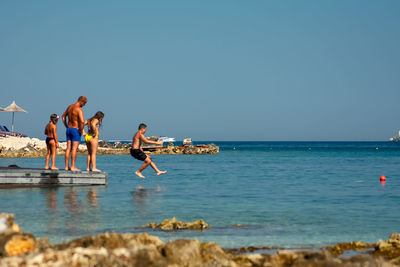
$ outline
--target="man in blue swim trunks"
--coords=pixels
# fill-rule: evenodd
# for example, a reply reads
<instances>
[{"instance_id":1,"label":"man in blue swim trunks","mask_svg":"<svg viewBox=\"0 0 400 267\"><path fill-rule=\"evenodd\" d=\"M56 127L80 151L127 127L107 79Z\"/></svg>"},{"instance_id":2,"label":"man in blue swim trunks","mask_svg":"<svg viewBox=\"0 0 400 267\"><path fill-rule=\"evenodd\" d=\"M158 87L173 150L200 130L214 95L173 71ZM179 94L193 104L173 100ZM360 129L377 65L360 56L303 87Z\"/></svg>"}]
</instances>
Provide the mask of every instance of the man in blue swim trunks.
<instances>
[{"instance_id":1,"label":"man in blue swim trunks","mask_svg":"<svg viewBox=\"0 0 400 267\"><path fill-rule=\"evenodd\" d=\"M67 148L65 154L65 170L80 171L76 166L77 151L80 143L82 134L84 134L84 118L82 108L87 102L87 98L84 96L80 96L75 104L70 105L67 109L62 116L63 123L67 129L66 132ZM71 154L71 167L69 167L69 158ZM66 120L68 116L68 121Z\"/></svg>"}]
</instances>

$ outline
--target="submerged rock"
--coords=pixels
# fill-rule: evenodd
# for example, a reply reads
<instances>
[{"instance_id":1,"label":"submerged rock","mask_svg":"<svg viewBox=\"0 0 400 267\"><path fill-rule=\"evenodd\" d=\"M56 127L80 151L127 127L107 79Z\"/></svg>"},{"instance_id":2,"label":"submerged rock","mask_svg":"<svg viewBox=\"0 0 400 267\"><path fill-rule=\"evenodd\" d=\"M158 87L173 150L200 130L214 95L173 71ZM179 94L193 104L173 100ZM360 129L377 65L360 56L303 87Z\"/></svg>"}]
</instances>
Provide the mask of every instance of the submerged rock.
<instances>
[{"instance_id":1,"label":"submerged rock","mask_svg":"<svg viewBox=\"0 0 400 267\"><path fill-rule=\"evenodd\" d=\"M159 223L151 223L141 226L144 227L149 227L153 229L157 229L157 228L165 231L182 230L186 229L187 230L202 230L210 228L210 225L205 222L205 221L201 219L196 221L187 223L180 221L179 221L174 217L171 219L165 219L163 222Z\"/></svg>"}]
</instances>

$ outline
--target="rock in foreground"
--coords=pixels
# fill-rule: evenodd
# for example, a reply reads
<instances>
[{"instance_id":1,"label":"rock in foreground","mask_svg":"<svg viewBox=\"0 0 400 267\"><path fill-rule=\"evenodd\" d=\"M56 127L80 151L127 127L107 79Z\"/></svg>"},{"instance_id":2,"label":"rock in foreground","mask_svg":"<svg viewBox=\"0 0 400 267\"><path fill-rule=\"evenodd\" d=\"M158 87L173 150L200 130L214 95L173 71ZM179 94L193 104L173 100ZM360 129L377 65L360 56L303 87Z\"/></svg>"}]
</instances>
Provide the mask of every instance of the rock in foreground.
<instances>
[{"instance_id":1,"label":"rock in foreground","mask_svg":"<svg viewBox=\"0 0 400 267\"><path fill-rule=\"evenodd\" d=\"M103 233L99 235L82 237L62 244L51 245L47 242L35 241L35 246L24 254L14 256L2 254L0 258L0 266L155 266L159 267L186 266L205 266L250 267L273 266L281 267L286 266L400 266L400 235L396 233L391 235L388 241L378 241L376 245L359 242L344 243L318 250L306 251L298 251L280 250L274 254L260 254L240 255L225 251L217 244L213 242L200 242L196 240L181 239L165 243L157 237L146 233L136 234ZM18 228L13 229L13 219L0 219L0 241L3 242L4 235L11 233L17 233ZM345 258L337 257L348 249L352 250L363 249L358 255ZM372 246L368 251L364 248ZM3 214L1 218L8 216Z\"/></svg>"},{"instance_id":2,"label":"rock in foreground","mask_svg":"<svg viewBox=\"0 0 400 267\"><path fill-rule=\"evenodd\" d=\"M31 234L23 232L18 225L14 221L14 216L10 214L0 213L0 257L9 256L13 256L22 254L32 250L36 248L36 242L35 237Z\"/></svg>"}]
</instances>

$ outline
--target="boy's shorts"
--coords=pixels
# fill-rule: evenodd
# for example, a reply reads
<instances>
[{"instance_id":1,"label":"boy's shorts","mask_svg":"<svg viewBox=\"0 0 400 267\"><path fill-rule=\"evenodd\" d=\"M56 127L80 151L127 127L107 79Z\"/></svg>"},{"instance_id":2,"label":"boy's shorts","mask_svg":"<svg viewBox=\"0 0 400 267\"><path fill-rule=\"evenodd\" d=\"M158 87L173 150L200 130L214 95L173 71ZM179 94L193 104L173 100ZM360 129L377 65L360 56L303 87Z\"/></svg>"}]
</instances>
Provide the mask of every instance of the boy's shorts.
<instances>
[{"instance_id":1,"label":"boy's shorts","mask_svg":"<svg viewBox=\"0 0 400 267\"><path fill-rule=\"evenodd\" d=\"M147 156L142 150L138 149L132 149L131 147L130 152L131 156L135 158L136 159L143 161L147 158Z\"/></svg>"},{"instance_id":2,"label":"boy's shorts","mask_svg":"<svg viewBox=\"0 0 400 267\"><path fill-rule=\"evenodd\" d=\"M81 134L78 129L74 128L67 128L66 133L66 140L69 141L76 142L80 142L81 140Z\"/></svg>"}]
</instances>

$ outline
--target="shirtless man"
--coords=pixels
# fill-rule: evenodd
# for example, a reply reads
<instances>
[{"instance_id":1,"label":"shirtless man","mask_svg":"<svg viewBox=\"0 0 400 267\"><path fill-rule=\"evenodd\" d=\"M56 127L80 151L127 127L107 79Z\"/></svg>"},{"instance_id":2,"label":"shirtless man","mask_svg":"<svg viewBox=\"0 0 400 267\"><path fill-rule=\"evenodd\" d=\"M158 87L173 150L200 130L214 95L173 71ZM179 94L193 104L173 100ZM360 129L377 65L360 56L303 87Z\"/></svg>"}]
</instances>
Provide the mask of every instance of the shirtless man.
<instances>
[{"instance_id":1,"label":"shirtless man","mask_svg":"<svg viewBox=\"0 0 400 267\"><path fill-rule=\"evenodd\" d=\"M141 178L145 178L145 176L143 176L141 172L149 165L154 169L157 175L161 175L166 173L168 171L160 171L152 160L150 156L145 154L140 146L140 141L141 141L148 144L157 144L162 145L164 141L151 141L144 137L144 133L145 134L147 130L147 126L145 124L141 123L139 126L138 130L136 133L133 138L132 145L130 152L132 156L133 157L139 160L144 161L143 165L141 166L139 170L134 173Z\"/></svg>"},{"instance_id":2,"label":"shirtless man","mask_svg":"<svg viewBox=\"0 0 400 267\"><path fill-rule=\"evenodd\" d=\"M76 168L76 164L77 150L81 139L81 135L84 134L84 119L83 112L81 108L87 103L87 98L84 96L80 96L78 100L75 104L70 105L66 110L62 116L63 123L67 129L66 131L67 147L65 154L65 170L80 171L80 170ZM71 167L69 167L69 158L71 154ZM66 120L68 116L68 121Z\"/></svg>"}]
</instances>

